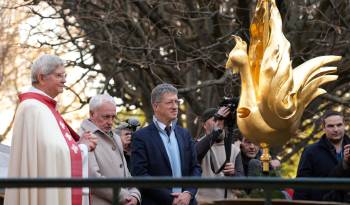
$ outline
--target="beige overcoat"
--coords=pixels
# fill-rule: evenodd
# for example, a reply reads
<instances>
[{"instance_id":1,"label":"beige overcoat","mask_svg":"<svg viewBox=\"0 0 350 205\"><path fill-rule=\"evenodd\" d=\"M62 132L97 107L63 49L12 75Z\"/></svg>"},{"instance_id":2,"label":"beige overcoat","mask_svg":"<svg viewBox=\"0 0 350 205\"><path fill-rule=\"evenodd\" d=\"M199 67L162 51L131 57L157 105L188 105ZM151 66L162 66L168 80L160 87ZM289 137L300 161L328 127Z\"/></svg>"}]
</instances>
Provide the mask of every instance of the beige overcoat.
<instances>
[{"instance_id":1,"label":"beige overcoat","mask_svg":"<svg viewBox=\"0 0 350 205\"><path fill-rule=\"evenodd\" d=\"M94 124L89 120L84 120L81 125L81 128L79 132L80 136L83 132L89 131L97 136L98 140L97 146L94 151L89 153L89 177L101 177L105 178L112 177L131 177L130 173L127 167L127 163L123 154L123 149L121 140L119 136L113 133L113 137L108 136L107 134L102 131ZM100 189L91 189L92 197L92 205L111 205L113 197L113 189L98 188ZM141 197L140 192L135 188L122 188L119 197L121 202L130 195L136 197L140 203Z\"/></svg>"}]
</instances>

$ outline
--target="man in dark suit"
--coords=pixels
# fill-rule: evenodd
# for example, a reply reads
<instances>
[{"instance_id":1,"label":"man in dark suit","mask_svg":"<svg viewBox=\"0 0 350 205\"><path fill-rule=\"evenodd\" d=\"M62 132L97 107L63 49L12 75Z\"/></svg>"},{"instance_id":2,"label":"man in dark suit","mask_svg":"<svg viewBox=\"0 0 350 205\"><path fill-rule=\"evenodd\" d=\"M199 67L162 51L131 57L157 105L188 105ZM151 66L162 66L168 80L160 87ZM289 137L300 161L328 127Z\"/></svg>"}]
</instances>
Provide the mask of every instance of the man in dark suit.
<instances>
[{"instance_id":1,"label":"man in dark suit","mask_svg":"<svg viewBox=\"0 0 350 205\"><path fill-rule=\"evenodd\" d=\"M131 170L133 176L171 176L179 178L183 176L201 176L201 169L197 159L193 141L188 131L177 125L177 118L179 103L177 93L177 89L173 86L169 84L161 84L152 89L151 99L152 107L154 112L153 121L150 125L135 132L133 136L131 160ZM197 189L195 188L174 187L172 188L146 189L141 189L142 201L143 205L196 205L195 196Z\"/></svg>"},{"instance_id":2,"label":"man in dark suit","mask_svg":"<svg viewBox=\"0 0 350 205\"><path fill-rule=\"evenodd\" d=\"M343 115L341 113L334 111L330 110L325 112L322 119L323 129L325 134L315 143L310 145L305 148L301 156L299 164L297 173L297 177L326 177L330 175L335 169L343 163L343 150L345 150L345 146L350 143L350 138L345 133L345 124ZM307 200L322 201L329 190L306 189L296 189L293 198L297 200ZM331 198L324 198L330 200Z\"/></svg>"}]
</instances>

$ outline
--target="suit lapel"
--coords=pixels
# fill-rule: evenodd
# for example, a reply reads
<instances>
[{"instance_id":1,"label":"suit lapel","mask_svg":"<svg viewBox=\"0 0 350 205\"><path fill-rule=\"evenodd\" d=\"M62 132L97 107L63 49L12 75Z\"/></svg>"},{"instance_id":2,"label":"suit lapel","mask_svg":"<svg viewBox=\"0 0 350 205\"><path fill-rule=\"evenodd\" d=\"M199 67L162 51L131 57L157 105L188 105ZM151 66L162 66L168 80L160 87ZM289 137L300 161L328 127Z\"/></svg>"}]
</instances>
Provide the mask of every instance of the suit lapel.
<instances>
[{"instance_id":1,"label":"suit lapel","mask_svg":"<svg viewBox=\"0 0 350 205\"><path fill-rule=\"evenodd\" d=\"M183 135L182 137L181 132L177 126L175 124L175 128L174 130L178 145L179 149L181 164L181 171L183 175L184 172L185 161L184 156L184 146Z\"/></svg>"},{"instance_id":2,"label":"suit lapel","mask_svg":"<svg viewBox=\"0 0 350 205\"><path fill-rule=\"evenodd\" d=\"M149 126L151 126L151 136L155 136L154 139L154 143L156 143L156 147L160 148L161 154L164 158L165 162L169 169L170 171L171 169L171 167L169 158L164 145L158 130L154 123L153 123Z\"/></svg>"}]
</instances>

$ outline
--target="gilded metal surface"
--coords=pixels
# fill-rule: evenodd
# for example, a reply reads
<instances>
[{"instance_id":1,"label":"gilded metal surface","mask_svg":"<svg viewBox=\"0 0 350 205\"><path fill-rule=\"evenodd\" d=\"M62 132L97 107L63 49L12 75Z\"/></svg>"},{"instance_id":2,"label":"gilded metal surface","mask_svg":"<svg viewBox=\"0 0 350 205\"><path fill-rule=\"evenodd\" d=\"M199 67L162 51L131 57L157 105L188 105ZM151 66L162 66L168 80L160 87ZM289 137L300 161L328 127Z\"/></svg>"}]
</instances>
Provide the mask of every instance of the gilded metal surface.
<instances>
[{"instance_id":1,"label":"gilded metal surface","mask_svg":"<svg viewBox=\"0 0 350 205\"><path fill-rule=\"evenodd\" d=\"M251 40L248 54L246 44L239 36L234 36L236 44L230 53L225 67L241 74L241 93L239 105L237 111L237 122L240 130L245 137L258 144L262 142L274 146L279 146L285 143L296 131L299 125L303 112L306 107L313 99L322 94L326 93L325 89L319 88L322 84L336 80L338 76L330 74L336 72L336 67L323 67L329 63L338 61L342 58L339 56L323 56L314 58L293 69L292 69L290 57L290 44L283 34L282 29L282 21L274 0L259 0L257 4L255 15L251 24L250 29Z\"/></svg>"},{"instance_id":2,"label":"gilded metal surface","mask_svg":"<svg viewBox=\"0 0 350 205\"><path fill-rule=\"evenodd\" d=\"M269 172L269 165L271 160L271 156L269 150L268 144L264 143L260 143L260 146L262 150L262 155L260 156L260 160L262 163L263 170L261 171L265 172Z\"/></svg>"}]
</instances>

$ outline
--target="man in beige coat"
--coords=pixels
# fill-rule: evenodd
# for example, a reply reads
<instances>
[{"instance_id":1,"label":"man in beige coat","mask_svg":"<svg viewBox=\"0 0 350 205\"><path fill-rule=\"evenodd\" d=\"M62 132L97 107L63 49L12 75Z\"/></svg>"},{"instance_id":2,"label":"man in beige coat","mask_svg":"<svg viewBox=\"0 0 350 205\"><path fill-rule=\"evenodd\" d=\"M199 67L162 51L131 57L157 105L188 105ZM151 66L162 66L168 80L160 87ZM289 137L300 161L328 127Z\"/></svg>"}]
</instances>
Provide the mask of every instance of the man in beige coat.
<instances>
[{"instance_id":1,"label":"man in beige coat","mask_svg":"<svg viewBox=\"0 0 350 205\"><path fill-rule=\"evenodd\" d=\"M89 104L90 114L90 118L82 122L80 133L90 132L98 137L98 145L93 152L89 153L89 177L101 177L105 178L110 177L130 177L130 175L123 152L123 148L121 140L119 136L112 132L113 121L116 116L116 105L113 98L109 94L97 95L91 99ZM111 205L113 197L113 189L105 189L97 188L91 190L92 196L92 205ZM119 196L120 200L120 204L127 205L135 205L140 203L141 199L140 192L135 188L122 188Z\"/></svg>"}]
</instances>

